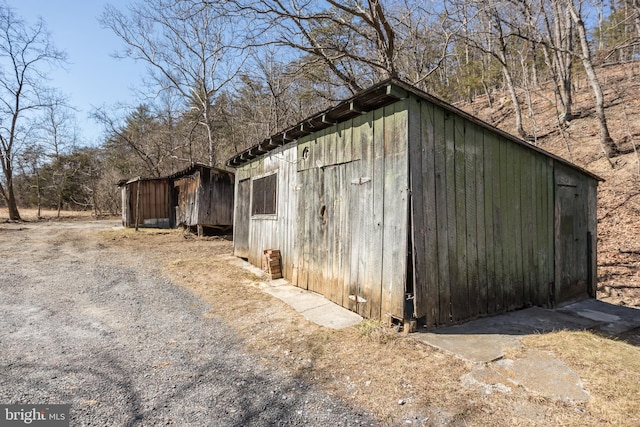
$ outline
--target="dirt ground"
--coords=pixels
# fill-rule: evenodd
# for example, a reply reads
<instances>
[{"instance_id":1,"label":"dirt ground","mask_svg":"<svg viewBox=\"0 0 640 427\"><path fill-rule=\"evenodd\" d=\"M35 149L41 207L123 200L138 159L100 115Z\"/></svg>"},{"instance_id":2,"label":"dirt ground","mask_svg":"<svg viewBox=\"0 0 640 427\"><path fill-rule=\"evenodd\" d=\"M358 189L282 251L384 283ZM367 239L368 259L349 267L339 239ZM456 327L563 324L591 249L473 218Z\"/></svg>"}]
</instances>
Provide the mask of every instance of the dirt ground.
<instances>
[{"instance_id":1,"label":"dirt ground","mask_svg":"<svg viewBox=\"0 0 640 427\"><path fill-rule=\"evenodd\" d=\"M236 348L221 345L227 353L246 352L248 359L242 359L242 376L234 380L227 392L234 396L242 390L257 399L252 388L262 386L251 379L255 373L262 379L266 370L281 378L293 378L324 396L342 415L339 425L478 425L638 425L640 421L640 349L618 337L606 337L590 332L563 332L524 336L525 348L547 351L572 368L581 379L591 398L586 402L555 400L515 387L508 389L477 387L463 379L482 367L437 350L375 322L366 321L357 327L336 331L312 324L285 304L263 292L259 286L260 279L237 265L232 255L232 241L225 237L200 238L174 230L110 230L96 233L82 227L82 220L55 239L58 254L73 251L75 262L69 265L47 264L65 280L73 281L74 291L67 299L83 298L101 286L95 277L84 284L68 274L82 264L116 255L132 275L158 274L158 285L144 285L137 293L130 290L117 292L116 306L128 307L149 304L155 311L168 311L157 300L173 298L171 305L176 329L185 330L191 339L179 339L173 350L188 355L182 366L189 372L189 360L219 357L207 343L221 339L212 336L219 326L232 332ZM34 255L22 263L14 259L11 271L20 271L36 261L33 256L42 256L47 237L38 233L56 226L56 221L42 223L0 224L5 249L17 244L21 252ZM154 395L139 393L137 398L138 412L152 419L159 414L178 423L183 413L172 400L183 398L171 394L167 396L160 391L171 386L175 378L165 373L153 387L174 412L160 408ZM178 361L146 355L126 370L138 385L151 372L163 372ZM51 391L51 396L65 396L77 400L87 415L94 399L82 393L83 388L100 389L94 378L85 378L80 388ZM166 351L171 339L162 333L159 343L154 343L154 334L137 335L132 349L138 353L148 347L152 352ZM192 307L203 307L197 310L203 331L182 324L193 316ZM4 400L28 399L30 394L18 386L12 395L2 394ZM100 293L94 296L96 310L103 304L111 310L116 310L104 300L115 295ZM6 227L29 228L29 239L18 238L23 232L2 231ZM196 406L217 405L196 393ZM109 372L112 360L104 359L96 370ZM128 279L126 275L109 279L111 288ZM200 409L189 420L194 423L208 411ZM35 365L36 370L46 378L52 370ZM167 286L189 291L168 295ZM136 315L124 321L134 326L142 316ZM235 397L227 403L236 409L242 398ZM513 351L508 357L516 360L520 351ZM243 425L268 425L256 420ZM196 365L202 375L210 368ZM86 349L96 344L90 340L83 343ZM24 334L38 324L22 327ZM69 363L66 356L58 354L58 359ZM117 314L110 322L118 322L122 314ZM221 425L233 425L233 417ZM119 403L130 409L131 401ZM284 409L281 417L293 416ZM15 236L13 243L5 239Z\"/></svg>"},{"instance_id":2,"label":"dirt ground","mask_svg":"<svg viewBox=\"0 0 640 427\"><path fill-rule=\"evenodd\" d=\"M311 381L298 377L285 367L260 363L260 355L247 351L245 342L228 322L217 315L215 308L186 288L176 286L163 275L157 259L143 247L131 248L101 238L95 231L109 229L117 222L76 221L0 225L0 344L0 402L16 404L71 404L70 426L135 426L139 425L220 426L281 426L378 425L376 417L329 395Z\"/></svg>"}]
</instances>

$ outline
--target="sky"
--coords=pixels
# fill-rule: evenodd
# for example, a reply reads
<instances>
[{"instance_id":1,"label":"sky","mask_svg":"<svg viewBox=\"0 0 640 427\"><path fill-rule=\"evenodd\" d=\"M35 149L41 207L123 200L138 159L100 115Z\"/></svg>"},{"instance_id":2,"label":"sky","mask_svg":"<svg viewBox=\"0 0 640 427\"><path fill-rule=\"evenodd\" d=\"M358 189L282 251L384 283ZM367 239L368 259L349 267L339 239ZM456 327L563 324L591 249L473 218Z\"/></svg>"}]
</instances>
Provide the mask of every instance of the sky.
<instances>
[{"instance_id":1,"label":"sky","mask_svg":"<svg viewBox=\"0 0 640 427\"><path fill-rule=\"evenodd\" d=\"M121 0L6 0L9 7L13 9L16 15L32 25L40 17L45 21L53 42L58 49L66 52L68 63L61 69L51 75L50 86L56 88L68 98L70 103L77 109L76 116L81 133L79 142L83 145L97 145L102 142L103 132L101 126L88 116L94 107L109 107L121 103L135 104L134 93L131 89L140 85L145 66L128 59L115 59L111 55L123 47L122 41L110 30L102 28L98 20L107 3L124 10L131 1Z\"/></svg>"}]
</instances>

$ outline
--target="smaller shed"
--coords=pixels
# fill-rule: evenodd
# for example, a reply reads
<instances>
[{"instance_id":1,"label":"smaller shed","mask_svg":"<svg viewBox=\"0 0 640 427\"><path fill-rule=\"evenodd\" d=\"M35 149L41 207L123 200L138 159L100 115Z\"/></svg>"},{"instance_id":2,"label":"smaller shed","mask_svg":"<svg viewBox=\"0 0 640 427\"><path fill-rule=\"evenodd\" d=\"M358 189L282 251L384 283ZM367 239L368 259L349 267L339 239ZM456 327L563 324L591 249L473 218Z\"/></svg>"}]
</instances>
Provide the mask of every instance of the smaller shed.
<instances>
[{"instance_id":1,"label":"smaller shed","mask_svg":"<svg viewBox=\"0 0 640 427\"><path fill-rule=\"evenodd\" d=\"M195 163L185 169L165 177L151 178L138 177L119 184L122 196L122 224L127 227L153 227L158 228L197 227L199 234L206 228L213 228L227 231L232 228L233 220L234 174L225 170L197 163Z\"/></svg>"},{"instance_id":2,"label":"smaller shed","mask_svg":"<svg viewBox=\"0 0 640 427\"><path fill-rule=\"evenodd\" d=\"M121 189L122 205L122 224L126 227L144 227L167 228L171 227L169 187L170 180L166 177L160 178L145 178L137 177L130 180L118 183Z\"/></svg>"},{"instance_id":3,"label":"smaller shed","mask_svg":"<svg viewBox=\"0 0 640 427\"><path fill-rule=\"evenodd\" d=\"M224 170L200 164L194 164L188 168L169 177L172 182L173 203L175 226L198 227L199 234L204 227L227 231L231 229L233 222L234 174Z\"/></svg>"}]
</instances>

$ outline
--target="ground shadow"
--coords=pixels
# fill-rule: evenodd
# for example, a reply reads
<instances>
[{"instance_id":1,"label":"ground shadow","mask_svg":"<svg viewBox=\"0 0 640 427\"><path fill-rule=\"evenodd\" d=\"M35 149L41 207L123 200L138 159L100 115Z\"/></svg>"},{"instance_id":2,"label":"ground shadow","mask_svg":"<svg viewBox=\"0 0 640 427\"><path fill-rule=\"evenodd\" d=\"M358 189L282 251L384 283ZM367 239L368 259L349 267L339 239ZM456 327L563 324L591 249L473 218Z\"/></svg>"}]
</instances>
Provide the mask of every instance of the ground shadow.
<instances>
[{"instance_id":1,"label":"ground shadow","mask_svg":"<svg viewBox=\"0 0 640 427\"><path fill-rule=\"evenodd\" d=\"M439 335L484 334L514 335L520 336L538 333L545 333L562 330L591 330L614 337L624 337L638 345L639 337L634 338L634 334L640 334L640 309L611 304L593 299L576 302L553 309L548 309L540 307L533 307L488 317L476 319L462 324L442 327L427 332Z\"/></svg>"}]
</instances>

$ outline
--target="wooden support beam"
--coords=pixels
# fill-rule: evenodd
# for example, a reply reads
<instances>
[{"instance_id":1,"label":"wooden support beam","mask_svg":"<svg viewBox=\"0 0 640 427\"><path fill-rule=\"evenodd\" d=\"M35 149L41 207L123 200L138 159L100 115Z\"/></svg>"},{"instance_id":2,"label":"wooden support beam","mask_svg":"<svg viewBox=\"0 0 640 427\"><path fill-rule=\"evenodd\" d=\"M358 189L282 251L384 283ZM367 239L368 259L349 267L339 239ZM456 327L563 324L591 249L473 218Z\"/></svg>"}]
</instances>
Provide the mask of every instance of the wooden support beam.
<instances>
[{"instance_id":1,"label":"wooden support beam","mask_svg":"<svg viewBox=\"0 0 640 427\"><path fill-rule=\"evenodd\" d=\"M354 101L351 101L349 105L349 110L358 114L363 114L365 113L364 108Z\"/></svg>"},{"instance_id":2,"label":"wooden support beam","mask_svg":"<svg viewBox=\"0 0 640 427\"><path fill-rule=\"evenodd\" d=\"M397 86L392 84L388 84L386 87L386 94L390 96L392 96L398 99L404 99L408 96L407 92L403 89Z\"/></svg>"},{"instance_id":3,"label":"wooden support beam","mask_svg":"<svg viewBox=\"0 0 640 427\"><path fill-rule=\"evenodd\" d=\"M334 120L330 118L329 118L327 114L323 114L321 117L321 119L322 123L326 124L333 125L337 123L338 122Z\"/></svg>"},{"instance_id":4,"label":"wooden support beam","mask_svg":"<svg viewBox=\"0 0 640 427\"><path fill-rule=\"evenodd\" d=\"M282 132L282 144L280 145L284 145L286 143L290 142L295 141L296 138L289 135L287 133L291 131L289 130Z\"/></svg>"},{"instance_id":5,"label":"wooden support beam","mask_svg":"<svg viewBox=\"0 0 640 427\"><path fill-rule=\"evenodd\" d=\"M307 135L313 132L313 125L309 122L308 121L300 124L300 132L304 133L304 135Z\"/></svg>"}]
</instances>

